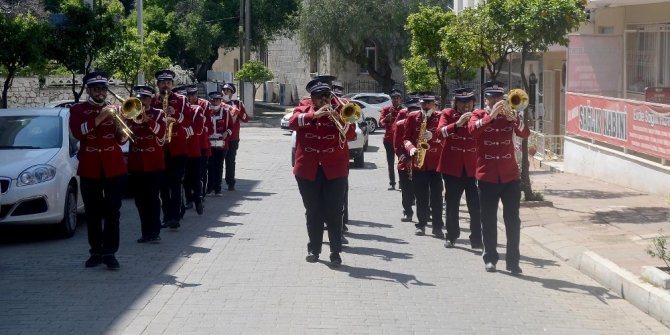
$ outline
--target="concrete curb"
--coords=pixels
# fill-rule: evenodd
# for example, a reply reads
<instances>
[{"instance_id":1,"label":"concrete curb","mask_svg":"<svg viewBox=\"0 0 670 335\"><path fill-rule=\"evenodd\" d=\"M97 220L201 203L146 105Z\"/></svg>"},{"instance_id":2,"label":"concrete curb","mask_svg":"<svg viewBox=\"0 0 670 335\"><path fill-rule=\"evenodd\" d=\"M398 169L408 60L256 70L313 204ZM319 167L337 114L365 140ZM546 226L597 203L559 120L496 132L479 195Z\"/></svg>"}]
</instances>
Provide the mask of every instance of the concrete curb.
<instances>
[{"instance_id":1,"label":"concrete curb","mask_svg":"<svg viewBox=\"0 0 670 335\"><path fill-rule=\"evenodd\" d=\"M555 256L571 265L617 294L641 310L658 320L666 326L670 328L670 293L643 281L639 277L615 264L609 260L586 248L566 239L550 230L540 226L535 226L521 229L521 233Z\"/></svg>"}]
</instances>

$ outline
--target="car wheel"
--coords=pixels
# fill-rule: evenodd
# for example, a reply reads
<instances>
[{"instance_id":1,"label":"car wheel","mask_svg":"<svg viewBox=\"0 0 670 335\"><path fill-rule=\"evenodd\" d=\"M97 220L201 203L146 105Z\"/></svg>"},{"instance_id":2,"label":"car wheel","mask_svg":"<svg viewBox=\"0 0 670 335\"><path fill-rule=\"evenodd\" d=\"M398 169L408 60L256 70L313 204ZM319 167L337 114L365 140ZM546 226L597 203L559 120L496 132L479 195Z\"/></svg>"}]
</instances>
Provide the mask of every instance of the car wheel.
<instances>
[{"instance_id":1,"label":"car wheel","mask_svg":"<svg viewBox=\"0 0 670 335\"><path fill-rule=\"evenodd\" d=\"M377 122L375 119L371 118L367 118L366 120L368 124L368 132L370 133L374 133L377 128Z\"/></svg>"},{"instance_id":2,"label":"car wheel","mask_svg":"<svg viewBox=\"0 0 670 335\"><path fill-rule=\"evenodd\" d=\"M71 183L68 187L65 200L64 211L64 215L63 219L60 224L60 230L63 237L68 238L72 237L74 235L77 225L77 200L76 187Z\"/></svg>"},{"instance_id":3,"label":"car wheel","mask_svg":"<svg viewBox=\"0 0 670 335\"><path fill-rule=\"evenodd\" d=\"M361 151L361 152L358 156L354 158L354 167L359 168L363 168L364 166L364 151Z\"/></svg>"},{"instance_id":4,"label":"car wheel","mask_svg":"<svg viewBox=\"0 0 670 335\"><path fill-rule=\"evenodd\" d=\"M292 148L291 151L291 162L292 168L295 164L295 153L296 149L294 148Z\"/></svg>"}]
</instances>

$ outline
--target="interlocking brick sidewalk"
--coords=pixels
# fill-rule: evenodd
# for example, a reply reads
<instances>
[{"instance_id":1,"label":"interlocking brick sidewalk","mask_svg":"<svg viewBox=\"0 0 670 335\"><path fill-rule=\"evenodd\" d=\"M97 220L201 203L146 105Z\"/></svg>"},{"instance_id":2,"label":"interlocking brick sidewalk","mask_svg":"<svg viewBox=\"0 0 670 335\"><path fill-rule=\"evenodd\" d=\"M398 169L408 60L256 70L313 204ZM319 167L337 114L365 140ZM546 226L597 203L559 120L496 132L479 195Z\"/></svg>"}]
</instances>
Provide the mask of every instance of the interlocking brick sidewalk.
<instances>
[{"instance_id":1,"label":"interlocking brick sidewalk","mask_svg":"<svg viewBox=\"0 0 670 335\"><path fill-rule=\"evenodd\" d=\"M602 181L569 173L554 172L532 169L531 176L534 190L542 192L546 200L552 202L554 206L522 207L521 211L522 225L522 232L556 255L620 294L647 313L662 313L657 318L668 324L670 320L670 295L667 290L662 290L645 283L639 278L642 266L665 266L661 260L652 258L645 251L654 237L659 236L659 230L663 229L666 236L670 233L670 224L668 220L669 207L664 196L647 194ZM632 281L633 286L625 286L625 281Z\"/></svg>"}]
</instances>

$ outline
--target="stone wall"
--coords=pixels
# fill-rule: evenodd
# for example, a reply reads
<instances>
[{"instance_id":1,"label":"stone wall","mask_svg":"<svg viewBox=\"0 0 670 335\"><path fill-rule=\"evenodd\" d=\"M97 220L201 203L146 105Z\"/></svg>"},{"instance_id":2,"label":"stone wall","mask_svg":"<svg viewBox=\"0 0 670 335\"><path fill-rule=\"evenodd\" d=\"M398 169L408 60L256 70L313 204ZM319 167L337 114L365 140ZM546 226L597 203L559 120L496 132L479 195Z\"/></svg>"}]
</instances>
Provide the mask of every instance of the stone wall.
<instances>
[{"instance_id":1,"label":"stone wall","mask_svg":"<svg viewBox=\"0 0 670 335\"><path fill-rule=\"evenodd\" d=\"M8 92L8 108L35 107L43 107L50 102L62 100L73 100L74 96L71 89L71 77L50 77L46 77L45 83L40 83L37 77L15 77L13 83ZM114 89L116 83L112 81L109 85L119 94L124 96L124 92L122 88ZM81 82L81 75L75 79L77 84ZM5 78L0 78L1 82L4 83ZM85 91L82 98L86 97Z\"/></svg>"}]
</instances>

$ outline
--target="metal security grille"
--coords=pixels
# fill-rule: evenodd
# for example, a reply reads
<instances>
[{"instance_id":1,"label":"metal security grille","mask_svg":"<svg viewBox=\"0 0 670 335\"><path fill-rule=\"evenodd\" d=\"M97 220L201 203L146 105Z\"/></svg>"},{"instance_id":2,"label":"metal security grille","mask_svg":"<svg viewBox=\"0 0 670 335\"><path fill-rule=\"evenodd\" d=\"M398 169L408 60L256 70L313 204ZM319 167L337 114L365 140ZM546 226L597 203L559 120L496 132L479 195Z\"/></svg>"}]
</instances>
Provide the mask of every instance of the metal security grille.
<instances>
[{"instance_id":1,"label":"metal security grille","mask_svg":"<svg viewBox=\"0 0 670 335\"><path fill-rule=\"evenodd\" d=\"M670 86L670 24L656 25L635 25L629 26L625 36L626 51L625 55L626 59L626 88L629 93L641 94L644 93L646 87L666 87Z\"/></svg>"}]
</instances>

